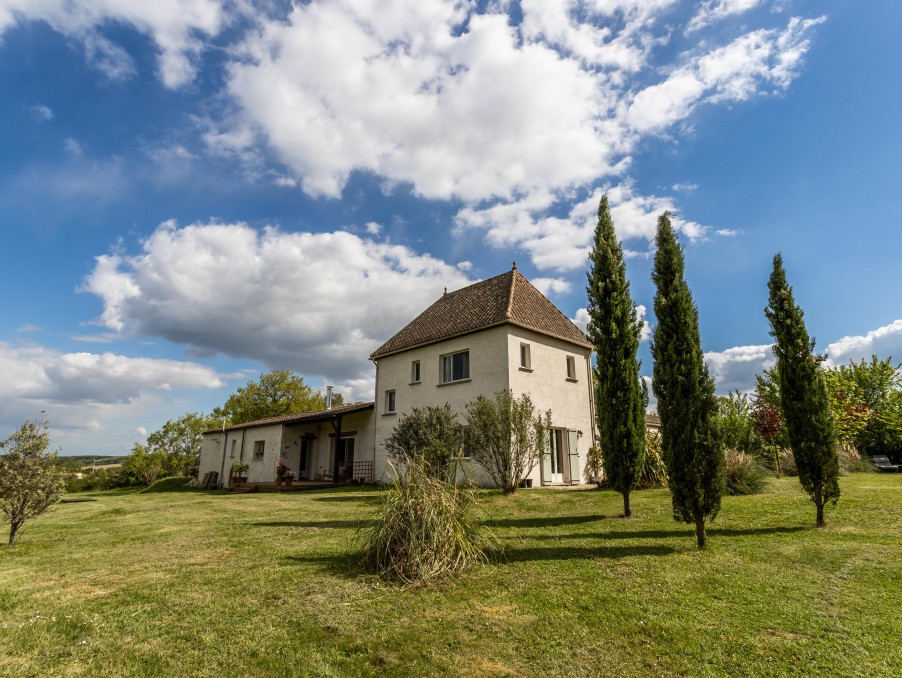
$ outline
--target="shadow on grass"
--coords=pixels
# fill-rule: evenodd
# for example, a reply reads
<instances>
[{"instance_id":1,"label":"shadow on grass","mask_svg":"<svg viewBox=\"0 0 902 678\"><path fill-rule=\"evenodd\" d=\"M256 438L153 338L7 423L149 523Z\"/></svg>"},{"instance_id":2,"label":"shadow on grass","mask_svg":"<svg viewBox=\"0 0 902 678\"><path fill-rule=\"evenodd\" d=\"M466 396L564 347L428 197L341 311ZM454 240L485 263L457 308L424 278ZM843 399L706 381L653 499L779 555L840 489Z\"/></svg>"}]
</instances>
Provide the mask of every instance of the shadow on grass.
<instances>
[{"instance_id":1,"label":"shadow on grass","mask_svg":"<svg viewBox=\"0 0 902 678\"><path fill-rule=\"evenodd\" d=\"M534 561L547 561L577 559L619 559L638 556L665 556L677 553L678 549L668 546L625 546L571 547L563 547L509 548L505 550L503 556L499 559L501 564Z\"/></svg>"},{"instance_id":2,"label":"shadow on grass","mask_svg":"<svg viewBox=\"0 0 902 678\"><path fill-rule=\"evenodd\" d=\"M609 539L678 538L695 537L694 528L688 527L681 530L652 530L618 531L591 533L575 533L563 535L554 535L554 539L583 539L588 538ZM731 528L709 528L705 531L709 537L718 536L747 536L792 533L804 531L810 529L801 525L792 527L774 527L737 529ZM542 537L531 537L538 539Z\"/></svg>"},{"instance_id":3,"label":"shadow on grass","mask_svg":"<svg viewBox=\"0 0 902 678\"><path fill-rule=\"evenodd\" d=\"M313 497L314 501L332 503L353 502L376 503L380 502L382 498L381 496L368 493L366 494L343 495L335 496L327 496Z\"/></svg>"},{"instance_id":4,"label":"shadow on grass","mask_svg":"<svg viewBox=\"0 0 902 678\"><path fill-rule=\"evenodd\" d=\"M368 575L361 563L361 555L354 553L345 553L343 554L321 555L309 555L289 556L285 559L290 563L298 565L310 565L314 566L318 574L328 574L349 579L353 579Z\"/></svg>"},{"instance_id":5,"label":"shadow on grass","mask_svg":"<svg viewBox=\"0 0 902 678\"><path fill-rule=\"evenodd\" d=\"M483 523L489 527L535 528L546 527L551 527L580 524L604 520L606 516L552 516L525 518L495 519L488 519Z\"/></svg>"},{"instance_id":6,"label":"shadow on grass","mask_svg":"<svg viewBox=\"0 0 902 678\"><path fill-rule=\"evenodd\" d=\"M371 525L373 521L369 520L329 520L325 521L272 521L249 523L248 526L263 527L296 527L307 528L330 529L359 529Z\"/></svg>"}]
</instances>

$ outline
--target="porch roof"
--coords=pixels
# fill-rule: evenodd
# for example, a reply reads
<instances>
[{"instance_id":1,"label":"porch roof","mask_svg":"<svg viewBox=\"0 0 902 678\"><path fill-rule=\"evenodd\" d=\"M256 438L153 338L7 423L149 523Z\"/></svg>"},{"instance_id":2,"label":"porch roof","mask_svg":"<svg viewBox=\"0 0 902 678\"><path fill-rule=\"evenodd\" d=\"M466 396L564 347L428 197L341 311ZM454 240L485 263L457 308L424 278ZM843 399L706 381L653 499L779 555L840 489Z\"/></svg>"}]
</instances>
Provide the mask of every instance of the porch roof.
<instances>
[{"instance_id":1,"label":"porch roof","mask_svg":"<svg viewBox=\"0 0 902 678\"><path fill-rule=\"evenodd\" d=\"M223 430L230 431L252 428L267 425L278 424L293 425L326 421L345 415L374 409L375 402L367 402L336 406L328 410L322 410L277 416L228 426L223 429L215 429L204 432L207 434L217 433Z\"/></svg>"}]
</instances>

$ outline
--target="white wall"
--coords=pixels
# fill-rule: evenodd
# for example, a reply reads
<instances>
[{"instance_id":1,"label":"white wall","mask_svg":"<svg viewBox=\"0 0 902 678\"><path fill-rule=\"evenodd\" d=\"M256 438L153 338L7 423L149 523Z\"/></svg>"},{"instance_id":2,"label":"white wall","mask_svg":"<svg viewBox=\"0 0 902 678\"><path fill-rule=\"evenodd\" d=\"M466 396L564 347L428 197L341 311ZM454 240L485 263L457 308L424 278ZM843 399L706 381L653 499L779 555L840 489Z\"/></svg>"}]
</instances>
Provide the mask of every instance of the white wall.
<instances>
[{"instance_id":1,"label":"white wall","mask_svg":"<svg viewBox=\"0 0 902 678\"><path fill-rule=\"evenodd\" d=\"M553 426L583 432L576 440L579 454L580 483L584 481L586 452L593 443L593 402L591 378L590 350L511 325L505 325L386 357L377 361L375 424L376 479L386 479L387 454L383 444L400 418L414 407L450 405L463 424L465 405L481 394L489 397L506 387L516 394L529 393L538 411L551 410ZM469 349L470 381L440 385L440 356ZM520 343L530 344L531 371L520 370ZM395 389L396 414L386 413L386 390ZM417 359L421 364L421 383L411 384L411 363ZM567 380L566 359L568 355L575 357L576 380ZM477 483L488 484L488 478L483 469L474 464L473 469ZM530 475L535 486L539 486L540 470L538 464Z\"/></svg>"}]
</instances>

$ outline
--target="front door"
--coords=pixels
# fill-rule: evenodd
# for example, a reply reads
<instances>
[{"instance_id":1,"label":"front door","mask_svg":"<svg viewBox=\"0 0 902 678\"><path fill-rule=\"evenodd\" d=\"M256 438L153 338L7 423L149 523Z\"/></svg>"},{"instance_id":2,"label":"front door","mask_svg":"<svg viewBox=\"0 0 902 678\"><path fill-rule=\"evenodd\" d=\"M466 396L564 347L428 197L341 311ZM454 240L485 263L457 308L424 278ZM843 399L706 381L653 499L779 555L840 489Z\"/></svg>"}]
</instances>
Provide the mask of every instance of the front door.
<instances>
[{"instance_id":1,"label":"front door","mask_svg":"<svg viewBox=\"0 0 902 678\"><path fill-rule=\"evenodd\" d=\"M344 437L338 440L336 451L339 467L344 472L350 473L353 467L355 441L355 437Z\"/></svg>"},{"instance_id":2,"label":"front door","mask_svg":"<svg viewBox=\"0 0 902 678\"><path fill-rule=\"evenodd\" d=\"M550 479L553 484L560 484L564 482L564 476L565 447L566 443L565 438L566 429L552 429L550 450L551 472Z\"/></svg>"}]
</instances>

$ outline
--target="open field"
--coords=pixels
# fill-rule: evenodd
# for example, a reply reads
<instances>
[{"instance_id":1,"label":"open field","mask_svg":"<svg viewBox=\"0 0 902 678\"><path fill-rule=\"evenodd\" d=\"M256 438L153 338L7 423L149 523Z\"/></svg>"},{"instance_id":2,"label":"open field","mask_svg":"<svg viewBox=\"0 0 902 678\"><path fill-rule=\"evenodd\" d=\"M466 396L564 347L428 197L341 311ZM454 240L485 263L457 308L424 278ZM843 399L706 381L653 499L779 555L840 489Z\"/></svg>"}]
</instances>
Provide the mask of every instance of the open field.
<instances>
[{"instance_id":1,"label":"open field","mask_svg":"<svg viewBox=\"0 0 902 678\"><path fill-rule=\"evenodd\" d=\"M766 495L725 498L722 512L710 532L710 550L697 553L691 528L672 522L667 491L635 492L632 520L617 518L621 497L609 491L523 491L511 498L484 494L486 519L506 545L506 561L476 569L436 589L396 591L359 574L347 556L355 531L374 512L380 491L356 488L286 494L228 495L195 491L145 494L99 494L95 502L65 504L27 526L16 549L0 548L0 676L131 676L600 675L902 675L902 475L856 475L842 479L843 497L822 531L813 528L814 508L793 478L772 482Z\"/></svg>"}]
</instances>

